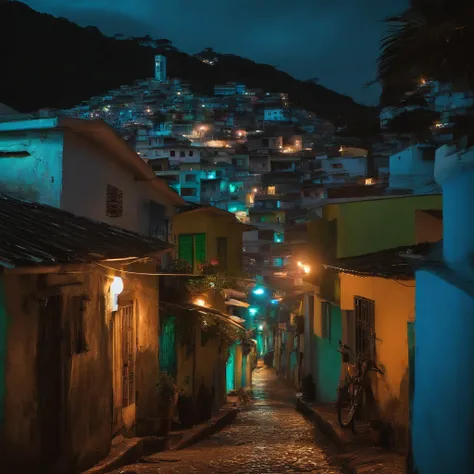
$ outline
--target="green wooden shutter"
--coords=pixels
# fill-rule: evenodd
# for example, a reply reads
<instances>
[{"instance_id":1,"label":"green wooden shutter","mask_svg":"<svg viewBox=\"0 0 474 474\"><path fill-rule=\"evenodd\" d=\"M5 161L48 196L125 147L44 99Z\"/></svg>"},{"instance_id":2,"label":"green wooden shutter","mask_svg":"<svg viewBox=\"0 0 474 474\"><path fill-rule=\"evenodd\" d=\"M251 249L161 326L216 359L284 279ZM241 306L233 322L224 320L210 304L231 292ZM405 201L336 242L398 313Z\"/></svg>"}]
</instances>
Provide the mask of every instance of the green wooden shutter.
<instances>
[{"instance_id":1,"label":"green wooden shutter","mask_svg":"<svg viewBox=\"0 0 474 474\"><path fill-rule=\"evenodd\" d=\"M195 256L197 264L201 264L206 262L206 234L202 233L200 234L196 234L194 237L195 252Z\"/></svg>"},{"instance_id":2,"label":"green wooden shutter","mask_svg":"<svg viewBox=\"0 0 474 474\"><path fill-rule=\"evenodd\" d=\"M160 338L159 357L160 371L167 372L172 376L176 376L177 372L176 334L176 318L172 316L166 318L163 323Z\"/></svg>"},{"instance_id":3,"label":"green wooden shutter","mask_svg":"<svg viewBox=\"0 0 474 474\"><path fill-rule=\"evenodd\" d=\"M179 259L187 262L191 265L193 265L193 236L191 235L179 235L179 249L178 247L179 255Z\"/></svg>"}]
</instances>

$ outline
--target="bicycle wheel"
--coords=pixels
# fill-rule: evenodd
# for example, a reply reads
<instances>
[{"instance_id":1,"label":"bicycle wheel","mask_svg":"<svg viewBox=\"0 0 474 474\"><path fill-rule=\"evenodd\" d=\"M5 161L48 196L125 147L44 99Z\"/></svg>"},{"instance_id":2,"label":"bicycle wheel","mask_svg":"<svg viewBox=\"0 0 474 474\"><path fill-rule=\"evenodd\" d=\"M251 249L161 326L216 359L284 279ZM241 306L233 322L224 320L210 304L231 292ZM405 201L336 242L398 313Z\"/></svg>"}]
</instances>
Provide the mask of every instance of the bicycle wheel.
<instances>
[{"instance_id":1,"label":"bicycle wheel","mask_svg":"<svg viewBox=\"0 0 474 474\"><path fill-rule=\"evenodd\" d=\"M356 411L357 405L357 397L360 388L358 382L350 382L342 388L340 388L337 401L338 421L342 428L346 428L353 423Z\"/></svg>"}]
</instances>

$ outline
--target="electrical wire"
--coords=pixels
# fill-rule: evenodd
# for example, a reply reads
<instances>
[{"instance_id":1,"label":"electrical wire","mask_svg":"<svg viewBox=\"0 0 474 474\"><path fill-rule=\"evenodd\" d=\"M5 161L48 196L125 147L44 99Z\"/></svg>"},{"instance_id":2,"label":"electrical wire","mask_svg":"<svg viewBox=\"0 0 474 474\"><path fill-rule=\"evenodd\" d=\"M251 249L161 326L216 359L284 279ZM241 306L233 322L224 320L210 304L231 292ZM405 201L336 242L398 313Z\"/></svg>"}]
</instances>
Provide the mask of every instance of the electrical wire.
<instances>
[{"instance_id":1,"label":"electrical wire","mask_svg":"<svg viewBox=\"0 0 474 474\"><path fill-rule=\"evenodd\" d=\"M95 262L93 262L93 264L107 269L128 274L140 275L147 276L175 276L196 277L200 277L203 275L184 273L157 273L137 272L125 270L124 270L105 265Z\"/></svg>"}]
</instances>

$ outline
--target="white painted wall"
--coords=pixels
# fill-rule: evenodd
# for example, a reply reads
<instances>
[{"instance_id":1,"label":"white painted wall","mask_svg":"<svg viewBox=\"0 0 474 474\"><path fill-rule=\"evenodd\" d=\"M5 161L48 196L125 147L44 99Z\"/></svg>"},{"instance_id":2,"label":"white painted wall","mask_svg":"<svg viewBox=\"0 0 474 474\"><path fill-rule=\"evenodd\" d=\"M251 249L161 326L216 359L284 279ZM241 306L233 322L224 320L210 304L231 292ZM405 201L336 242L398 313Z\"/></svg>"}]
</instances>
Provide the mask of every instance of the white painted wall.
<instances>
[{"instance_id":1,"label":"white painted wall","mask_svg":"<svg viewBox=\"0 0 474 474\"><path fill-rule=\"evenodd\" d=\"M390 156L389 163L389 188L410 189L416 190L416 189L434 182L434 161L429 161L423 160L423 149L427 147L421 145L413 145L396 154Z\"/></svg>"},{"instance_id":2,"label":"white painted wall","mask_svg":"<svg viewBox=\"0 0 474 474\"><path fill-rule=\"evenodd\" d=\"M144 181L137 181L132 173L122 166L103 149L75 134L65 132L63 171L63 189L60 207L76 214L85 216L140 233L147 233L149 226L148 204L150 199L163 203L164 201L157 191L151 187L151 183ZM106 190L107 184L115 186L123 192L123 215L117 218L106 216Z\"/></svg>"},{"instance_id":3,"label":"white painted wall","mask_svg":"<svg viewBox=\"0 0 474 474\"><path fill-rule=\"evenodd\" d=\"M443 189L443 256L446 267L435 270L419 270L416 275L416 344L415 389L413 411L412 436L414 459L419 474L443 474L449 472L460 474L471 474L473 470L472 444L474 439L474 376L471 363L474 358L474 292L472 282L474 278L474 267L472 257L474 253L474 225L472 219L474 212L474 148L458 151L453 146L442 146L436 153L435 173L436 179Z\"/></svg>"},{"instance_id":4,"label":"white painted wall","mask_svg":"<svg viewBox=\"0 0 474 474\"><path fill-rule=\"evenodd\" d=\"M24 132L10 132L0 133L0 152L17 152L26 151L31 155L27 157L0 157L0 191L18 198L59 207L62 187L62 159L63 137L61 132L55 130L35 131Z\"/></svg>"},{"instance_id":5,"label":"white painted wall","mask_svg":"<svg viewBox=\"0 0 474 474\"><path fill-rule=\"evenodd\" d=\"M350 177L365 177L367 174L367 162L365 157L340 157L336 158L321 158L321 167L327 175L339 174L343 173L348 175Z\"/></svg>"},{"instance_id":6,"label":"white painted wall","mask_svg":"<svg viewBox=\"0 0 474 474\"><path fill-rule=\"evenodd\" d=\"M412 439L415 464L419 474L472 474L472 444L474 437L474 378L472 368L474 353L473 335L474 331L474 297L434 274L427 271L418 271L416 277L416 341L415 390L413 410Z\"/></svg>"}]
</instances>

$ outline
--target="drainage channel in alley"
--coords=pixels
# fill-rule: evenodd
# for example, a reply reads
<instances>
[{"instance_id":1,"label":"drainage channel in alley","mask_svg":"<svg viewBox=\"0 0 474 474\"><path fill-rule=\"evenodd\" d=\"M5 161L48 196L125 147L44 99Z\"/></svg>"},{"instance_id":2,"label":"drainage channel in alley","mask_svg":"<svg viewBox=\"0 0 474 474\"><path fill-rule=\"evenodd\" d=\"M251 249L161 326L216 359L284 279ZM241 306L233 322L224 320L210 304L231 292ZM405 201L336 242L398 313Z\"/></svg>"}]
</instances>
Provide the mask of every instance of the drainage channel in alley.
<instances>
[{"instance_id":1,"label":"drainage channel in alley","mask_svg":"<svg viewBox=\"0 0 474 474\"><path fill-rule=\"evenodd\" d=\"M146 458L141 463L119 468L113 474L202 473L222 474L227 473L244 474L283 473L296 473L341 474L340 470L331 460L337 454L336 449L315 427L313 423L302 416L295 408L295 391L278 378L273 369L261 368L255 371L253 387L254 401L248 408L242 409L234 423L219 432L187 449L154 454Z\"/></svg>"}]
</instances>

